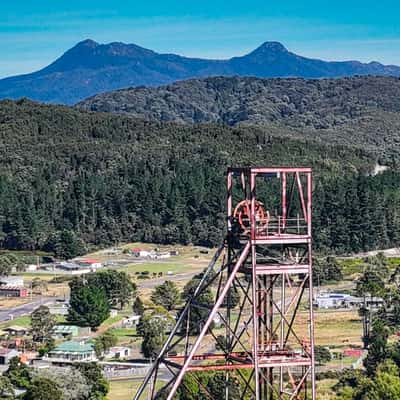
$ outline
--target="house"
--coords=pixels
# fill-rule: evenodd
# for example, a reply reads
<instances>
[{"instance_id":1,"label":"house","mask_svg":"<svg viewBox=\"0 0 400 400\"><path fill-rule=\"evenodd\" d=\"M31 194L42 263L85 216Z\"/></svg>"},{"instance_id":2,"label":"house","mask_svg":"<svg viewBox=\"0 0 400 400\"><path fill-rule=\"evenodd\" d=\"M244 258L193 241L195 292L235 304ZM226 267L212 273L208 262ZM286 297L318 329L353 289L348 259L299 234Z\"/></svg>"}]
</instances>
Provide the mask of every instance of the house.
<instances>
[{"instance_id":1,"label":"house","mask_svg":"<svg viewBox=\"0 0 400 400\"><path fill-rule=\"evenodd\" d=\"M15 336L19 337L26 336L30 331L30 329L28 328L15 325L14 326L10 326L3 329L3 331L7 332L9 336Z\"/></svg>"},{"instance_id":2,"label":"house","mask_svg":"<svg viewBox=\"0 0 400 400\"><path fill-rule=\"evenodd\" d=\"M6 277L1 277L0 280L0 285L3 286L23 287L24 285L24 278L21 276L8 276Z\"/></svg>"},{"instance_id":3,"label":"house","mask_svg":"<svg viewBox=\"0 0 400 400\"><path fill-rule=\"evenodd\" d=\"M49 310L50 314L55 315L67 315L68 313L69 307L69 303L64 302L62 303L55 303L48 305Z\"/></svg>"},{"instance_id":4,"label":"house","mask_svg":"<svg viewBox=\"0 0 400 400\"><path fill-rule=\"evenodd\" d=\"M384 304L384 300L382 298L378 297L374 297L366 296L366 298L361 297L349 296L350 297L346 298L345 303L348 308L360 308L366 306L366 307L375 309L378 308Z\"/></svg>"},{"instance_id":5,"label":"house","mask_svg":"<svg viewBox=\"0 0 400 400\"><path fill-rule=\"evenodd\" d=\"M378 297L373 297L371 298L367 296L365 299L360 297L356 297L348 294L334 293L322 293L317 295L314 301L314 305L319 308L326 308L324 309L333 308L360 308L364 306L364 305L370 308L377 308L383 305L383 299Z\"/></svg>"},{"instance_id":6,"label":"house","mask_svg":"<svg viewBox=\"0 0 400 400\"><path fill-rule=\"evenodd\" d=\"M84 274L89 273L91 272L90 268L86 268L76 263L68 262L61 262L57 267L62 270L66 271L72 275Z\"/></svg>"},{"instance_id":7,"label":"house","mask_svg":"<svg viewBox=\"0 0 400 400\"><path fill-rule=\"evenodd\" d=\"M121 346L115 346L110 348L106 355L106 358L110 358L125 359L131 356L131 350L129 347Z\"/></svg>"},{"instance_id":8,"label":"house","mask_svg":"<svg viewBox=\"0 0 400 400\"><path fill-rule=\"evenodd\" d=\"M24 298L28 296L28 292L26 288L17 286L0 286L0 296L11 297L20 297Z\"/></svg>"},{"instance_id":9,"label":"house","mask_svg":"<svg viewBox=\"0 0 400 400\"><path fill-rule=\"evenodd\" d=\"M55 325L51 332L52 337L56 339L59 339L71 337L75 337L79 335L79 327L75 325L65 325L60 324L60 325Z\"/></svg>"},{"instance_id":10,"label":"house","mask_svg":"<svg viewBox=\"0 0 400 400\"><path fill-rule=\"evenodd\" d=\"M343 352L343 356L347 357L360 358L365 352L366 351L362 349L358 349L350 348L349 349L345 349Z\"/></svg>"},{"instance_id":11,"label":"house","mask_svg":"<svg viewBox=\"0 0 400 400\"><path fill-rule=\"evenodd\" d=\"M74 261L82 268L89 269L93 272L95 271L103 266L100 260L96 259L86 258L88 259L78 259Z\"/></svg>"},{"instance_id":12,"label":"house","mask_svg":"<svg viewBox=\"0 0 400 400\"><path fill-rule=\"evenodd\" d=\"M2 347L0 347L0 365L8 365L10 360L15 357L19 356L19 355L18 351L14 349L10 349Z\"/></svg>"},{"instance_id":13,"label":"house","mask_svg":"<svg viewBox=\"0 0 400 400\"><path fill-rule=\"evenodd\" d=\"M322 293L317 295L314 301L314 305L319 308L325 308L323 309L333 308L337 308L346 307L346 305L345 300L351 296L347 294L335 293Z\"/></svg>"},{"instance_id":14,"label":"house","mask_svg":"<svg viewBox=\"0 0 400 400\"><path fill-rule=\"evenodd\" d=\"M56 347L47 354L46 359L53 361L77 362L92 361L97 361L93 343L89 343L73 341L67 341L62 343Z\"/></svg>"},{"instance_id":15,"label":"house","mask_svg":"<svg viewBox=\"0 0 400 400\"><path fill-rule=\"evenodd\" d=\"M131 316L125 316L121 322L122 326L129 327L135 326L139 323L141 316L139 315L133 315Z\"/></svg>"},{"instance_id":16,"label":"house","mask_svg":"<svg viewBox=\"0 0 400 400\"><path fill-rule=\"evenodd\" d=\"M110 309L110 317L116 317L118 314L118 310L116 309Z\"/></svg>"},{"instance_id":17,"label":"house","mask_svg":"<svg viewBox=\"0 0 400 400\"><path fill-rule=\"evenodd\" d=\"M31 271L29 272L36 271L38 266L35 264L28 264L26 268L26 271Z\"/></svg>"},{"instance_id":18,"label":"house","mask_svg":"<svg viewBox=\"0 0 400 400\"><path fill-rule=\"evenodd\" d=\"M171 256L170 252L157 252L154 256L155 259L163 259L170 258Z\"/></svg>"},{"instance_id":19,"label":"house","mask_svg":"<svg viewBox=\"0 0 400 400\"><path fill-rule=\"evenodd\" d=\"M143 249L137 248L133 248L135 249L131 249L131 252L135 257L146 258L151 256L151 252L148 251Z\"/></svg>"}]
</instances>

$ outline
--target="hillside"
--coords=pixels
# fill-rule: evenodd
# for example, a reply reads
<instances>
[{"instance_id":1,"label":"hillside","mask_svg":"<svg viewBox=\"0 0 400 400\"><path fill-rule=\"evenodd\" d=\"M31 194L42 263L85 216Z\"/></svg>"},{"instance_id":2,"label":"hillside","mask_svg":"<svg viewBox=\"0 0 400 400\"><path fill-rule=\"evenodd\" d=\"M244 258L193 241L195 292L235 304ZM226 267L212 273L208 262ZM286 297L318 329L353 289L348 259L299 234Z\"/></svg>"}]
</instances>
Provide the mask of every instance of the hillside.
<instances>
[{"instance_id":1,"label":"hillside","mask_svg":"<svg viewBox=\"0 0 400 400\"><path fill-rule=\"evenodd\" d=\"M53 63L39 71L32 73L0 80L0 98L18 98L25 97L36 100L53 103L73 104L89 96L99 93L127 87L144 85L149 86L161 85L184 79L222 75L226 76L287 77L296 77L313 78L367 75L400 76L400 66L385 66L376 62L365 64L356 61L340 62L330 62L302 57L287 50L282 44L275 42L266 42L248 54L225 60L211 60L185 57L173 54L163 54L132 44L117 43L101 44L86 39L67 51Z\"/></svg>"},{"instance_id":2,"label":"hillside","mask_svg":"<svg viewBox=\"0 0 400 400\"><path fill-rule=\"evenodd\" d=\"M54 250L61 230L73 232L90 245L111 244L122 241L149 241L161 243L192 243L206 245L215 245L220 242L224 230L225 178L226 167L230 165L311 165L315 172L315 200L314 217L316 248L331 249L341 252L366 250L397 245L400 237L399 173L389 171L374 177L366 175L374 168L376 156L359 149L320 144L310 141L286 138L277 130L268 132L256 127L231 127L220 125L190 125L150 122L129 117L100 113L89 113L63 106L50 106L22 100L0 102L0 247L14 249L37 249Z\"/></svg>"},{"instance_id":3,"label":"hillside","mask_svg":"<svg viewBox=\"0 0 400 400\"><path fill-rule=\"evenodd\" d=\"M400 150L400 79L388 77L359 77L335 79L310 80L300 79L265 79L242 77L214 77L177 82L171 85L152 88L133 88L97 95L82 102L77 106L85 110L100 111L127 114L152 120L171 121L182 123L202 123L206 122L221 123L233 126L243 125L278 126L286 130L288 134L346 145L359 145L368 149L379 149L390 156Z\"/></svg>"}]
</instances>

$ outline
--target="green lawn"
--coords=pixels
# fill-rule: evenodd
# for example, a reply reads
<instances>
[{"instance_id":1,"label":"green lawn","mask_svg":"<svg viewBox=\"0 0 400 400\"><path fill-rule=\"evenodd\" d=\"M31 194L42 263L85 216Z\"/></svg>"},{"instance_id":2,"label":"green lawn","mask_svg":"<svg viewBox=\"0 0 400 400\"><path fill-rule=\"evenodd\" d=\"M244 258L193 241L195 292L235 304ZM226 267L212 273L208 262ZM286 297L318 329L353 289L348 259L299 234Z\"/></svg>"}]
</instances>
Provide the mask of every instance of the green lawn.
<instances>
[{"instance_id":1,"label":"green lawn","mask_svg":"<svg viewBox=\"0 0 400 400\"><path fill-rule=\"evenodd\" d=\"M159 262L151 262L132 264L125 267L118 268L119 270L124 271L134 276L136 272L140 272L149 271L150 275L154 273L158 273L162 272L164 277L168 273L166 272L170 271L175 274L195 271L197 270L201 271L206 266L199 263L199 265L191 264L183 261L167 262L157 261Z\"/></svg>"},{"instance_id":2,"label":"green lawn","mask_svg":"<svg viewBox=\"0 0 400 400\"><path fill-rule=\"evenodd\" d=\"M18 325L16 326L26 327L30 327L31 323L31 319L30 316L22 316L14 319L0 324L1 329L2 328L5 328L11 326Z\"/></svg>"},{"instance_id":3,"label":"green lawn","mask_svg":"<svg viewBox=\"0 0 400 400\"><path fill-rule=\"evenodd\" d=\"M132 400L141 383L140 378L135 380L114 380L110 381L110 389L109 393L107 397L108 400ZM143 398L147 398L147 391L142 396ZM158 386L158 388L165 384L161 382Z\"/></svg>"}]
</instances>

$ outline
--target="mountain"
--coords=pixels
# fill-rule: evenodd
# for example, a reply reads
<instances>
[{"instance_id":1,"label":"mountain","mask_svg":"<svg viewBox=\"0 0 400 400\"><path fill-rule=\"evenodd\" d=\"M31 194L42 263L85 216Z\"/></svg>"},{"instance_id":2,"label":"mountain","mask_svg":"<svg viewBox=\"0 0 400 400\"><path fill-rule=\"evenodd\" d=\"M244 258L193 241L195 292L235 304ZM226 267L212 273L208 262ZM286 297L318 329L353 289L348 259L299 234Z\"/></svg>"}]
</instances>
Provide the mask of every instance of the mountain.
<instances>
[{"instance_id":1,"label":"mountain","mask_svg":"<svg viewBox=\"0 0 400 400\"><path fill-rule=\"evenodd\" d=\"M173 54L160 54L133 44L114 43L100 44L90 40L85 40L69 50L53 63L39 71L29 74L11 77L0 80L0 98L17 98L26 97L43 102L73 104L85 98L98 93L134 86L157 86L184 79L219 75L226 76L286 77L296 77L313 78L369 75L400 76L400 67L383 65L376 62L365 64L356 61L340 62L329 62L301 57L287 50L282 44L275 42L267 42L248 54L226 60L210 60L184 57Z\"/></svg>"},{"instance_id":2,"label":"mountain","mask_svg":"<svg viewBox=\"0 0 400 400\"><path fill-rule=\"evenodd\" d=\"M255 125L267 127L270 132L276 128L287 135L310 138L333 143L361 146L369 150L378 151L388 159L400 151L400 79L392 77L376 77L367 76L335 79L265 79L245 77L212 77L178 82L167 86L133 88L96 95L78 104L81 109L126 114L150 120L169 121L184 123L221 123L232 126L247 125Z\"/></svg>"},{"instance_id":3,"label":"mountain","mask_svg":"<svg viewBox=\"0 0 400 400\"><path fill-rule=\"evenodd\" d=\"M204 124L188 125L147 121L123 115L86 112L71 107L39 104L28 100L6 101L0 101L0 248L58 250L60 237L78 237L89 245L111 245L122 242L193 243L205 245L217 245L225 231L225 209L226 167L232 165L305 165L313 167L315 184L313 217L314 227L314 244L316 249L343 252L356 251L397 246L400 242L400 173L393 170L371 177L376 160L375 155L354 147L334 146L309 140L283 137L286 129L254 127L231 127L220 124ZM278 208L276 197L260 182L260 190L271 210Z\"/></svg>"}]
</instances>

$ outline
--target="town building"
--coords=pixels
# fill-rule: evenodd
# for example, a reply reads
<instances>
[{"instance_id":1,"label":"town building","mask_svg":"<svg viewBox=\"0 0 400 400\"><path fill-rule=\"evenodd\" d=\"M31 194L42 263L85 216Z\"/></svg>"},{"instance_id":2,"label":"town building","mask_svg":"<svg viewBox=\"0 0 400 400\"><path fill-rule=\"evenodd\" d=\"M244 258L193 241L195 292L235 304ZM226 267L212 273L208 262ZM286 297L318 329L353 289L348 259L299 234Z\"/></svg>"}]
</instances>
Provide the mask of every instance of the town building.
<instances>
[{"instance_id":1,"label":"town building","mask_svg":"<svg viewBox=\"0 0 400 400\"><path fill-rule=\"evenodd\" d=\"M30 332L30 329L28 328L16 325L12 326L11 326L4 328L3 327L3 331L8 332L6 333L10 336L20 337L25 336Z\"/></svg>"},{"instance_id":2,"label":"town building","mask_svg":"<svg viewBox=\"0 0 400 400\"><path fill-rule=\"evenodd\" d=\"M121 325L125 327L132 327L137 326L138 322L139 323L141 316L139 315L132 315L130 316L125 316L121 322Z\"/></svg>"},{"instance_id":3,"label":"town building","mask_svg":"<svg viewBox=\"0 0 400 400\"><path fill-rule=\"evenodd\" d=\"M0 348L0 365L8 365L11 359L15 357L19 356L19 352L17 351L18 350L1 347Z\"/></svg>"},{"instance_id":4,"label":"town building","mask_svg":"<svg viewBox=\"0 0 400 400\"><path fill-rule=\"evenodd\" d=\"M91 272L90 268L86 267L82 267L82 266L74 262L60 262L62 263L58 264L57 268L65 271L71 274L72 275L76 275L89 273Z\"/></svg>"},{"instance_id":5,"label":"town building","mask_svg":"<svg viewBox=\"0 0 400 400\"><path fill-rule=\"evenodd\" d=\"M3 286L23 287L24 285L24 278L21 276L5 276L0 278L0 285Z\"/></svg>"},{"instance_id":6,"label":"town building","mask_svg":"<svg viewBox=\"0 0 400 400\"><path fill-rule=\"evenodd\" d=\"M0 286L0 296L11 297L20 297L24 298L28 296L28 292L26 288L22 287L12 286Z\"/></svg>"},{"instance_id":7,"label":"town building","mask_svg":"<svg viewBox=\"0 0 400 400\"><path fill-rule=\"evenodd\" d=\"M151 252L140 248L134 248L130 250L131 254L136 257L141 258L147 258L151 256Z\"/></svg>"},{"instance_id":8,"label":"town building","mask_svg":"<svg viewBox=\"0 0 400 400\"><path fill-rule=\"evenodd\" d=\"M49 310L50 314L55 315L67 315L68 313L69 307L69 303L65 302L61 302L63 303L53 303L48 305Z\"/></svg>"},{"instance_id":9,"label":"town building","mask_svg":"<svg viewBox=\"0 0 400 400\"><path fill-rule=\"evenodd\" d=\"M75 261L81 268L88 269L93 272L99 269L103 266L100 260L96 259L86 258L88 259L76 259Z\"/></svg>"},{"instance_id":10,"label":"town building","mask_svg":"<svg viewBox=\"0 0 400 400\"><path fill-rule=\"evenodd\" d=\"M54 327L51 332L52 337L56 339L61 339L71 337L77 337L79 334L79 327L75 325L60 325L62 324L54 326Z\"/></svg>"},{"instance_id":11,"label":"town building","mask_svg":"<svg viewBox=\"0 0 400 400\"><path fill-rule=\"evenodd\" d=\"M106 358L127 359L126 358L130 357L131 353L131 349L129 347L121 346L115 346L110 348L106 355Z\"/></svg>"},{"instance_id":12,"label":"town building","mask_svg":"<svg viewBox=\"0 0 400 400\"><path fill-rule=\"evenodd\" d=\"M69 341L62 343L49 352L46 357L49 361L68 362L76 362L95 361L97 360L93 344L89 343L73 341Z\"/></svg>"},{"instance_id":13,"label":"town building","mask_svg":"<svg viewBox=\"0 0 400 400\"><path fill-rule=\"evenodd\" d=\"M366 298L353 296L349 294L337 293L319 293L315 298L314 302L314 306L322 309L339 308L360 308L364 306L370 308L377 308L383 305L383 299L378 297L372 297L366 296Z\"/></svg>"}]
</instances>

